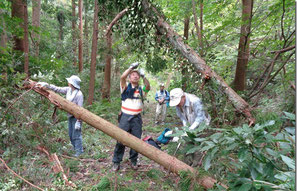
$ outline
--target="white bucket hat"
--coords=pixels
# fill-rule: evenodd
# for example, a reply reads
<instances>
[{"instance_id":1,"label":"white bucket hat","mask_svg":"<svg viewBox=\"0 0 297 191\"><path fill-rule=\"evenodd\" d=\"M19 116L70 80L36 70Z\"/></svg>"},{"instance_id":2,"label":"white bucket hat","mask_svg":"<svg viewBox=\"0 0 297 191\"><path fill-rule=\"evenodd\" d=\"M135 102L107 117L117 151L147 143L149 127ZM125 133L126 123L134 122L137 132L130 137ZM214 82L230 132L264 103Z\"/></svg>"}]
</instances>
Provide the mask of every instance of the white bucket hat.
<instances>
[{"instance_id":1,"label":"white bucket hat","mask_svg":"<svg viewBox=\"0 0 297 191\"><path fill-rule=\"evenodd\" d=\"M66 78L68 82L69 83L75 87L75 88L80 89L80 84L81 80L78 76L74 75L73 74L70 78Z\"/></svg>"},{"instance_id":2,"label":"white bucket hat","mask_svg":"<svg viewBox=\"0 0 297 191\"><path fill-rule=\"evenodd\" d=\"M170 91L170 100L169 105L172 106L176 106L180 103L181 99L181 98L184 94L183 90L180 88L176 88Z\"/></svg>"},{"instance_id":3,"label":"white bucket hat","mask_svg":"<svg viewBox=\"0 0 297 191\"><path fill-rule=\"evenodd\" d=\"M162 83L161 82L160 87L165 87L164 83Z\"/></svg>"}]
</instances>

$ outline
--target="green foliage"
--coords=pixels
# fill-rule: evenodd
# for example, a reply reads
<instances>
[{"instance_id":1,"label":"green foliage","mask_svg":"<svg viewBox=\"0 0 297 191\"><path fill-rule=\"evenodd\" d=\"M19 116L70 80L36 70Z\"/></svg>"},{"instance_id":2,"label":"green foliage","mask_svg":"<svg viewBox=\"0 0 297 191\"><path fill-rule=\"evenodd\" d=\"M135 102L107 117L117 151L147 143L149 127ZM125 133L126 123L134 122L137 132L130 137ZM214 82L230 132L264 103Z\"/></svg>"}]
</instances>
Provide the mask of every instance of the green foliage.
<instances>
[{"instance_id":1,"label":"green foliage","mask_svg":"<svg viewBox=\"0 0 297 191\"><path fill-rule=\"evenodd\" d=\"M96 185L95 184L92 188L92 191L110 190L110 183L111 185L109 178L110 177L104 176L105 177L101 178L100 182Z\"/></svg>"}]
</instances>

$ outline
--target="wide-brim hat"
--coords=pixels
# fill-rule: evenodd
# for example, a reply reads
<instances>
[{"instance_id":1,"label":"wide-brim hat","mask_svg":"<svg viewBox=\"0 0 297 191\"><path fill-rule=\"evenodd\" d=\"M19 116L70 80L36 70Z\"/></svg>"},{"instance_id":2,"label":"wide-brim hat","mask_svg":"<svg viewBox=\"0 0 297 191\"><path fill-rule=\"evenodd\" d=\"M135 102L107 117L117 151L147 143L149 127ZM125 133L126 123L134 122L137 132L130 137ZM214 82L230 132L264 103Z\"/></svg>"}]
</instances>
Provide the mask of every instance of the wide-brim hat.
<instances>
[{"instance_id":1,"label":"wide-brim hat","mask_svg":"<svg viewBox=\"0 0 297 191\"><path fill-rule=\"evenodd\" d=\"M78 76L74 75L73 74L70 78L66 78L66 79L68 82L69 83L75 87L76 89L80 89L80 84L81 80Z\"/></svg>"},{"instance_id":2,"label":"wide-brim hat","mask_svg":"<svg viewBox=\"0 0 297 191\"><path fill-rule=\"evenodd\" d=\"M184 94L183 90L180 88L176 88L170 91L170 100L169 105L172 106L176 106L180 103L181 99L181 98Z\"/></svg>"}]
</instances>

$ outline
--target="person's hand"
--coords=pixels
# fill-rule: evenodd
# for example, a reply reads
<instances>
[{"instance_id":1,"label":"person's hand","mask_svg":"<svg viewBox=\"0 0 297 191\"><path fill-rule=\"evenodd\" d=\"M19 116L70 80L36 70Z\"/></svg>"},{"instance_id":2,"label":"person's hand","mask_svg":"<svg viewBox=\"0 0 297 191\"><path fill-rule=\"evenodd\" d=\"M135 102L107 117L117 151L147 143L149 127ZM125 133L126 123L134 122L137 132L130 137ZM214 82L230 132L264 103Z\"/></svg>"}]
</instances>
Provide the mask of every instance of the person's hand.
<instances>
[{"instance_id":1,"label":"person's hand","mask_svg":"<svg viewBox=\"0 0 297 191\"><path fill-rule=\"evenodd\" d=\"M44 82L39 82L35 85L41 87L48 87L50 85L48 83Z\"/></svg>"},{"instance_id":2,"label":"person's hand","mask_svg":"<svg viewBox=\"0 0 297 191\"><path fill-rule=\"evenodd\" d=\"M80 130L81 128L81 122L77 121L76 120L75 126L75 130Z\"/></svg>"},{"instance_id":3,"label":"person's hand","mask_svg":"<svg viewBox=\"0 0 297 191\"><path fill-rule=\"evenodd\" d=\"M132 63L129 68L132 69L136 69L139 65L139 63L137 62L133 63Z\"/></svg>"},{"instance_id":4,"label":"person's hand","mask_svg":"<svg viewBox=\"0 0 297 191\"><path fill-rule=\"evenodd\" d=\"M145 77L145 73L143 69L141 69L143 68L139 69L140 76L143 78Z\"/></svg>"}]
</instances>

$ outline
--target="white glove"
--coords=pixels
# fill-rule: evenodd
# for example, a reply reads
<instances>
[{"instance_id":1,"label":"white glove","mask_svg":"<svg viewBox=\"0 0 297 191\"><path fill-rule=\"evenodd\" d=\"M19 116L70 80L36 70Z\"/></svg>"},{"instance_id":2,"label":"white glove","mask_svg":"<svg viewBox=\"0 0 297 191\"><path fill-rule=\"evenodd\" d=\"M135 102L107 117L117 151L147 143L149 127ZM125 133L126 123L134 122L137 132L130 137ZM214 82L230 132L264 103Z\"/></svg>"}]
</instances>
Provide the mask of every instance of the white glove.
<instances>
[{"instance_id":1,"label":"white glove","mask_svg":"<svg viewBox=\"0 0 297 191\"><path fill-rule=\"evenodd\" d=\"M178 137L174 137L172 140L172 142L178 142L179 138Z\"/></svg>"},{"instance_id":2,"label":"white glove","mask_svg":"<svg viewBox=\"0 0 297 191\"><path fill-rule=\"evenodd\" d=\"M145 73L143 69L141 69L143 68L139 69L140 76L143 78L145 77Z\"/></svg>"},{"instance_id":3,"label":"white glove","mask_svg":"<svg viewBox=\"0 0 297 191\"><path fill-rule=\"evenodd\" d=\"M82 122L78 121L76 121L75 126L75 130L80 130L81 128L81 126Z\"/></svg>"},{"instance_id":4,"label":"white glove","mask_svg":"<svg viewBox=\"0 0 297 191\"><path fill-rule=\"evenodd\" d=\"M48 87L50 85L48 83L44 82L39 82L35 85L37 86L44 87Z\"/></svg>"},{"instance_id":5,"label":"white glove","mask_svg":"<svg viewBox=\"0 0 297 191\"><path fill-rule=\"evenodd\" d=\"M139 65L139 63L137 62L133 63L132 63L129 68L132 69L136 69Z\"/></svg>"},{"instance_id":6,"label":"white glove","mask_svg":"<svg viewBox=\"0 0 297 191\"><path fill-rule=\"evenodd\" d=\"M191 130L195 129L199 124L200 123L195 121L189 128Z\"/></svg>"},{"instance_id":7,"label":"white glove","mask_svg":"<svg viewBox=\"0 0 297 191\"><path fill-rule=\"evenodd\" d=\"M172 134L174 132L172 131L168 131L163 135L166 137Z\"/></svg>"}]
</instances>

